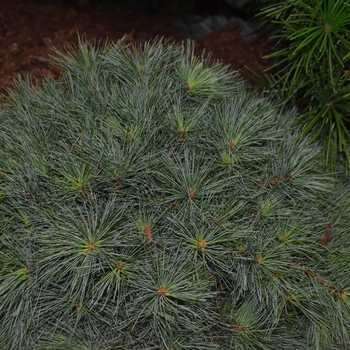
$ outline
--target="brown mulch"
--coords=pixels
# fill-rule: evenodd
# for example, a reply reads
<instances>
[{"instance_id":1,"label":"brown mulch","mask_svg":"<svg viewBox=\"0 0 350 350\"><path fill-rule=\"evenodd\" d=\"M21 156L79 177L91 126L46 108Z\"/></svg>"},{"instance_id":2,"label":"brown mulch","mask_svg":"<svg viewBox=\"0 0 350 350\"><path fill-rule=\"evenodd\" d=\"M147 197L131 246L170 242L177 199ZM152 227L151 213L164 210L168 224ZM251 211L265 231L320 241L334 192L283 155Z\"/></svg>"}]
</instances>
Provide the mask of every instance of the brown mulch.
<instances>
[{"instance_id":1,"label":"brown mulch","mask_svg":"<svg viewBox=\"0 0 350 350\"><path fill-rule=\"evenodd\" d=\"M55 77L59 76L59 71L50 65L49 55L53 53L52 47L62 50L67 43L71 44L78 41L78 34L89 40L96 39L116 41L127 34L125 41L131 43L138 41L143 42L156 37L170 37L179 42L186 40L186 36L178 31L175 24L178 19L175 15L167 14L134 12L130 9L117 5L110 4L83 6L69 4L60 0L0 0L0 95L6 94L6 89L12 86L13 80L18 74L29 73L39 80L49 75ZM196 48L198 55L204 50L213 52L212 58L222 60L225 64L230 64L232 69L236 70L241 68L245 65L256 71L259 71L258 64L267 68L268 62L262 57L272 50L266 39L261 38L250 44L244 41L240 34L242 28L236 23L232 23L219 30L211 33L206 37L197 41Z\"/></svg>"}]
</instances>

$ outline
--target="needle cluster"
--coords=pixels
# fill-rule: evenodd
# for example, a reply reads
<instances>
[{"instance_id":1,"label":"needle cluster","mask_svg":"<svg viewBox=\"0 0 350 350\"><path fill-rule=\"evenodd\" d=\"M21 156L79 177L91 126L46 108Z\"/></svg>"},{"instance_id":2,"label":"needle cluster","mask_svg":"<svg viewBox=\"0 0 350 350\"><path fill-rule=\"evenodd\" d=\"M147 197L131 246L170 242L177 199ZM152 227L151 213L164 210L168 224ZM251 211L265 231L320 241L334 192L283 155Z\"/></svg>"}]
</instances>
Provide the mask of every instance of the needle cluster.
<instances>
[{"instance_id":1,"label":"needle cluster","mask_svg":"<svg viewBox=\"0 0 350 350\"><path fill-rule=\"evenodd\" d=\"M349 349L350 320L349 233L350 222L349 182L324 174L322 148L303 137L293 123L297 116L295 110L282 110L272 101L247 90L237 75L218 62L211 64L209 58L194 56L192 43L178 46L162 39L142 45L127 46L121 41L103 47L82 43L63 54L57 52L54 59L63 72L58 81L48 78L37 88L25 79L19 80L8 101L0 108L0 349L238 349L242 350L309 349Z\"/></svg>"}]
</instances>

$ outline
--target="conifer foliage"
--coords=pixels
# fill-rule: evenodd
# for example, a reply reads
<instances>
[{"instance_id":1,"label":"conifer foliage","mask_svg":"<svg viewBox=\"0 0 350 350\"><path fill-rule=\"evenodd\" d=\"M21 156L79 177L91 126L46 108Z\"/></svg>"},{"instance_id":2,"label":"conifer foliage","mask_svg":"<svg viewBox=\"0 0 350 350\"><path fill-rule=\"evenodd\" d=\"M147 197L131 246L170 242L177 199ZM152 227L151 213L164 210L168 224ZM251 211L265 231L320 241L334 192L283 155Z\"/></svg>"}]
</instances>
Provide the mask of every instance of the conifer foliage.
<instances>
[{"instance_id":1,"label":"conifer foliage","mask_svg":"<svg viewBox=\"0 0 350 350\"><path fill-rule=\"evenodd\" d=\"M59 80L48 79L35 88L28 79L20 79L0 111L0 349L226 349L252 350L283 349L349 349L350 319L349 230L350 224L349 183L339 175L335 178L324 174L322 148L303 137L293 123L297 116L294 110L281 110L272 100L247 91L239 77L220 63L209 64L209 58L194 56L192 43L179 46L163 40L156 40L143 45L127 46L121 41L104 47L82 42L64 54L57 52L54 59L63 71Z\"/></svg>"}]
</instances>

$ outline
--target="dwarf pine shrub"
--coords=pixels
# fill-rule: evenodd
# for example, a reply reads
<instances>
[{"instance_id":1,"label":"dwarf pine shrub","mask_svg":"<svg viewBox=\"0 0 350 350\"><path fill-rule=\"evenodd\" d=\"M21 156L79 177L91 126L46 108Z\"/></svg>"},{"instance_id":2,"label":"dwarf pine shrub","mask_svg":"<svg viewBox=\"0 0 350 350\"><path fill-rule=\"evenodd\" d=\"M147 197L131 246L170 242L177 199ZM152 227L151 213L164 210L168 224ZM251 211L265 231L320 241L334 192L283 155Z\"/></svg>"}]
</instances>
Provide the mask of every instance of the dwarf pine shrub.
<instances>
[{"instance_id":1,"label":"dwarf pine shrub","mask_svg":"<svg viewBox=\"0 0 350 350\"><path fill-rule=\"evenodd\" d=\"M293 349L349 349L350 316L349 231L350 224L349 182L324 174L322 149L299 133L293 124L297 114L292 110L282 110L271 100L246 91L244 83L220 63L209 64L209 58L195 56L191 43L180 46L160 40L143 45L125 46L122 41L102 47L81 43L64 54L57 53L55 61L64 71L58 81L48 78L37 88L25 79L19 80L0 113L0 349L192 349L288 350Z\"/></svg>"}]
</instances>

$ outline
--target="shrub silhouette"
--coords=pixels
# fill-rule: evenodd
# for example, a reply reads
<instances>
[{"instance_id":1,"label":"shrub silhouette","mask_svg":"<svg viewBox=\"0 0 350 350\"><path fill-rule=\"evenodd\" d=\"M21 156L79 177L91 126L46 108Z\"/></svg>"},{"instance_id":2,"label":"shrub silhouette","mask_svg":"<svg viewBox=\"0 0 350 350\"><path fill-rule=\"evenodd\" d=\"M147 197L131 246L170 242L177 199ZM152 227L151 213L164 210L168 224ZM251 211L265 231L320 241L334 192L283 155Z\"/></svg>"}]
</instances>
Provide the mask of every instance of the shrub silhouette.
<instances>
[{"instance_id":1,"label":"shrub silhouette","mask_svg":"<svg viewBox=\"0 0 350 350\"><path fill-rule=\"evenodd\" d=\"M279 109L273 100L247 91L238 76L220 63L209 64L209 58L194 56L192 43L179 46L163 40L156 40L143 45L125 46L122 41L98 48L95 44L82 43L53 58L63 71L59 80L47 79L38 87L21 78L0 111L0 349L346 349L349 345L349 185L346 179L325 175L323 168L322 148L305 137L294 126L296 111Z\"/></svg>"}]
</instances>

